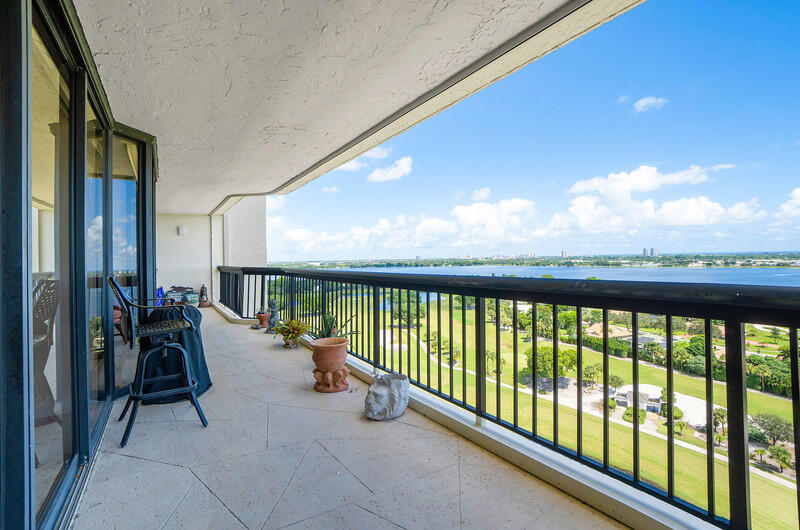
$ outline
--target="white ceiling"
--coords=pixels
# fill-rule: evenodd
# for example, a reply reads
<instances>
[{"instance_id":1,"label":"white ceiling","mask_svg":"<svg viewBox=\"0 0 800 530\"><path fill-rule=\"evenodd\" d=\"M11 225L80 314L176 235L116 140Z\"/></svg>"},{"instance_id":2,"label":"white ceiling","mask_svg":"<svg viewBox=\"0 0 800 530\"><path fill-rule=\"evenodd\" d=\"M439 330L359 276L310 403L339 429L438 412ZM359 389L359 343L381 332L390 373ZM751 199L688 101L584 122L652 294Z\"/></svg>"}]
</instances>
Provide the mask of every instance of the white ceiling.
<instances>
[{"instance_id":1,"label":"white ceiling","mask_svg":"<svg viewBox=\"0 0 800 530\"><path fill-rule=\"evenodd\" d=\"M207 0L200 2L74 0L116 120L158 137L159 174L157 208L162 213L207 213L228 194L267 192L277 188L466 67L565 4L569 0L475 0L467 1L423 0L393 1L359 0L327 1Z\"/></svg>"}]
</instances>

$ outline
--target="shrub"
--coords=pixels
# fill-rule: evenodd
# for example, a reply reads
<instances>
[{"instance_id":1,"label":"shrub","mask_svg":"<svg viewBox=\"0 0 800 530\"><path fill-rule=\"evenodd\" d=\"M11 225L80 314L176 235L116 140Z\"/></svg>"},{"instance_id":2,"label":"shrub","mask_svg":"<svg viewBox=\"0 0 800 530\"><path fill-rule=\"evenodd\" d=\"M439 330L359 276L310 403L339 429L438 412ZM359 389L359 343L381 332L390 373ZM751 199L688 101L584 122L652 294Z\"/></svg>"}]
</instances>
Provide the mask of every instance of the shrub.
<instances>
[{"instance_id":1,"label":"shrub","mask_svg":"<svg viewBox=\"0 0 800 530\"><path fill-rule=\"evenodd\" d=\"M633 423L633 407L627 407L623 414L623 419L628 422ZM640 408L638 416L639 416L639 424L643 424L645 420L646 416L646 411Z\"/></svg>"},{"instance_id":2,"label":"shrub","mask_svg":"<svg viewBox=\"0 0 800 530\"><path fill-rule=\"evenodd\" d=\"M766 435L760 430L754 426L750 426L748 430L749 434L749 441L752 442L764 444L768 444L769 441Z\"/></svg>"},{"instance_id":3,"label":"shrub","mask_svg":"<svg viewBox=\"0 0 800 530\"><path fill-rule=\"evenodd\" d=\"M616 409L617 405L616 401L614 399L610 398L609 397L608 404L609 411L612 411Z\"/></svg>"},{"instance_id":4,"label":"shrub","mask_svg":"<svg viewBox=\"0 0 800 530\"><path fill-rule=\"evenodd\" d=\"M676 406L673 405L673 420L676 421L682 418L684 414L682 410ZM662 402L660 410L660 415L667 418L667 404Z\"/></svg>"}]
</instances>

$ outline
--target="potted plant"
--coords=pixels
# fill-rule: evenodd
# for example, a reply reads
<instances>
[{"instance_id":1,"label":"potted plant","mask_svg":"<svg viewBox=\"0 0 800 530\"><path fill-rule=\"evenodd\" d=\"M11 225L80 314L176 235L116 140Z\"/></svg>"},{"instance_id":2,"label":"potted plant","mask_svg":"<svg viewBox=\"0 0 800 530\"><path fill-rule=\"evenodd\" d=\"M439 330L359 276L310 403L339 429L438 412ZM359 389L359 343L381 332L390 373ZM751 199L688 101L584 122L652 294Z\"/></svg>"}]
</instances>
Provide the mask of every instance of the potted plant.
<instances>
[{"instance_id":1,"label":"potted plant","mask_svg":"<svg viewBox=\"0 0 800 530\"><path fill-rule=\"evenodd\" d=\"M299 338L309 330L309 326L305 323L298 319L294 319L278 324L275 329L275 333L282 336L284 341L284 347L289 348L294 348L297 346Z\"/></svg>"},{"instance_id":2,"label":"potted plant","mask_svg":"<svg viewBox=\"0 0 800 530\"><path fill-rule=\"evenodd\" d=\"M270 316L270 313L265 311L262 306L256 313L255 315L258 320L260 328L265 328L267 324L267 321Z\"/></svg>"},{"instance_id":3,"label":"potted plant","mask_svg":"<svg viewBox=\"0 0 800 530\"><path fill-rule=\"evenodd\" d=\"M322 326L318 331L309 333L315 339L310 343L313 351L312 358L315 364L314 375L316 381L314 389L319 392L332 393L346 390L350 387L346 379L350 372L346 365L348 338L342 335L341 331L337 324L335 316L327 314L322 317Z\"/></svg>"}]
</instances>

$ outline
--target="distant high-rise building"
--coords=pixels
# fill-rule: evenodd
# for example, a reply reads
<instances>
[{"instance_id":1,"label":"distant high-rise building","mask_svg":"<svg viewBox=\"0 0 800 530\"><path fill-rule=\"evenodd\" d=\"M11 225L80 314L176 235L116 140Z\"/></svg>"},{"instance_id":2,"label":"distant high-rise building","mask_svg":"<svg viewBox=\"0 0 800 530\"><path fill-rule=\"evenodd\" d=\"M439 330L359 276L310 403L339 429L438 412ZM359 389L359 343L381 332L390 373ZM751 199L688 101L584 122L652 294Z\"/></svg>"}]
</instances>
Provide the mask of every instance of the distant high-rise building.
<instances>
[{"instance_id":1,"label":"distant high-rise building","mask_svg":"<svg viewBox=\"0 0 800 530\"><path fill-rule=\"evenodd\" d=\"M415 258L416 261L420 261L421 260L421 256L417 255Z\"/></svg>"},{"instance_id":2,"label":"distant high-rise building","mask_svg":"<svg viewBox=\"0 0 800 530\"><path fill-rule=\"evenodd\" d=\"M648 252L646 247L644 248L643 249L643 256L648 256Z\"/></svg>"},{"instance_id":3,"label":"distant high-rise building","mask_svg":"<svg viewBox=\"0 0 800 530\"><path fill-rule=\"evenodd\" d=\"M561 253L561 257L564 258L568 257L568 253L567 250L562 250Z\"/></svg>"},{"instance_id":4,"label":"distant high-rise building","mask_svg":"<svg viewBox=\"0 0 800 530\"><path fill-rule=\"evenodd\" d=\"M649 256L653 257L654 255L655 257L655 249L651 247L649 252Z\"/></svg>"}]
</instances>

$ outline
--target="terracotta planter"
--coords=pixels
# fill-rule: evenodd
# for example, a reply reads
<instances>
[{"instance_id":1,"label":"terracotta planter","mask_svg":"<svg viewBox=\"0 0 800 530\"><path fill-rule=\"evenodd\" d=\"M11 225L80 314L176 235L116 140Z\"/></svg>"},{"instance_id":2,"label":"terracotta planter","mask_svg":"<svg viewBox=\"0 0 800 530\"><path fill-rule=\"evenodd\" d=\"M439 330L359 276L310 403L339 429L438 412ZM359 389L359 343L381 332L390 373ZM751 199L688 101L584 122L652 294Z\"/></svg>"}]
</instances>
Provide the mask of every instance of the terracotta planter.
<instances>
[{"instance_id":1,"label":"terracotta planter","mask_svg":"<svg viewBox=\"0 0 800 530\"><path fill-rule=\"evenodd\" d=\"M310 343L313 350L312 358L316 367L313 372L316 382L314 389L319 392L330 393L343 391L349 388L347 378L349 371L346 365L348 339L343 337L318 338Z\"/></svg>"},{"instance_id":2,"label":"terracotta planter","mask_svg":"<svg viewBox=\"0 0 800 530\"><path fill-rule=\"evenodd\" d=\"M284 348L296 348L298 345L298 339L288 339L284 337L283 339L284 341Z\"/></svg>"},{"instance_id":3,"label":"terracotta planter","mask_svg":"<svg viewBox=\"0 0 800 530\"><path fill-rule=\"evenodd\" d=\"M270 315L269 313L264 313L262 314L257 314L255 315L258 320L260 328L266 328L267 324L267 320L269 319Z\"/></svg>"}]
</instances>

